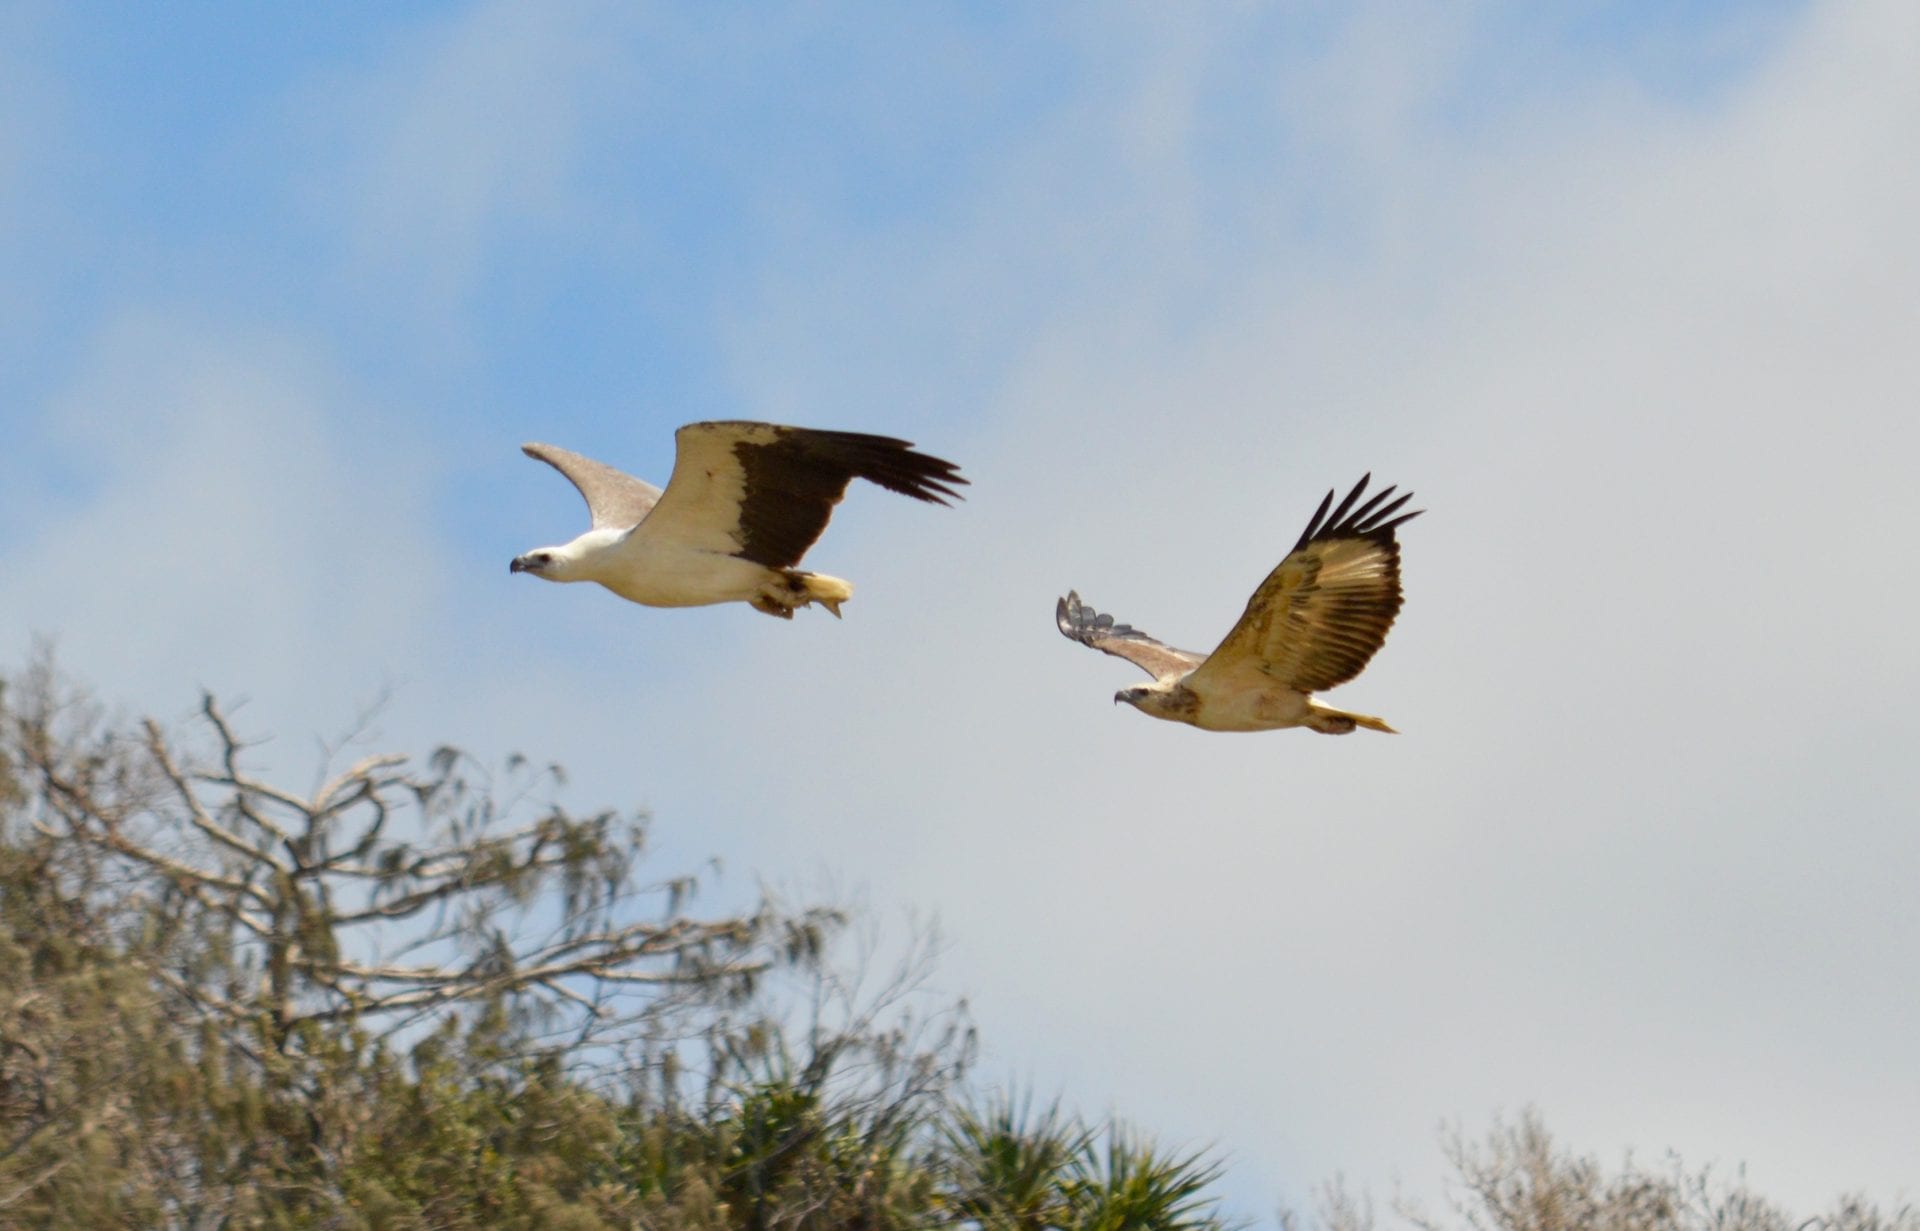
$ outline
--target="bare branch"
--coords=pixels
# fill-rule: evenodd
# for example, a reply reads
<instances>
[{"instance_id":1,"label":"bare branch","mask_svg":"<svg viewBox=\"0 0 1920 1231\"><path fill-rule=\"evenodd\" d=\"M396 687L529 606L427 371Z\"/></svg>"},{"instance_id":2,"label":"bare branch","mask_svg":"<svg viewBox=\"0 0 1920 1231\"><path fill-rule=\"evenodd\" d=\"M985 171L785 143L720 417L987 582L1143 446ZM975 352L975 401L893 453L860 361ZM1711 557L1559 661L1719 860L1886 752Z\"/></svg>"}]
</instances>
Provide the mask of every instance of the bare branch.
<instances>
[{"instance_id":1,"label":"bare branch","mask_svg":"<svg viewBox=\"0 0 1920 1231\"><path fill-rule=\"evenodd\" d=\"M210 746L200 766L154 721L80 748L56 739L43 720L20 726L20 759L35 772L38 831L74 842L114 876L123 918L157 930L150 975L169 1003L199 1020L231 1055L261 1066L275 1083L296 1082L320 1060L312 1024L347 1023L381 1037L478 1005L497 1006L520 1025L512 1048L577 1047L581 1039L638 1038L658 1028L664 1014L709 994L731 996L795 954L788 927L766 906L744 915L699 919L684 914L691 877L638 883L632 846L615 812L578 817L536 800L533 786L516 776L495 796L451 749L420 765L392 753L361 758L304 798L247 773L247 746L212 695L201 702Z\"/></svg>"},{"instance_id":2,"label":"bare branch","mask_svg":"<svg viewBox=\"0 0 1920 1231\"><path fill-rule=\"evenodd\" d=\"M264 862L284 875L289 868L269 852L256 847L216 823L207 813L191 786L174 761L158 725L150 719L143 723L147 738L147 749L185 807L190 821L198 829L216 842L251 861Z\"/></svg>"},{"instance_id":3,"label":"bare branch","mask_svg":"<svg viewBox=\"0 0 1920 1231\"><path fill-rule=\"evenodd\" d=\"M273 902L262 889L244 880L209 872L169 858L126 837L115 828L102 825L97 830L84 824L85 816L69 816L63 812L63 819L69 820L70 830L66 836L36 821L35 830L51 837L69 836L107 848L163 873L177 890L192 897L195 901L239 922L262 936L269 931L264 921L250 914L235 901L217 901L204 896L208 888L223 890L237 899L244 898L269 911ZM47 780L50 787L59 788L64 786L55 780Z\"/></svg>"},{"instance_id":4,"label":"bare branch","mask_svg":"<svg viewBox=\"0 0 1920 1231\"><path fill-rule=\"evenodd\" d=\"M312 806L317 813L326 814L347 808L367 797L376 789L375 775L380 770L396 768L406 764L409 759L403 754L379 754L364 758L319 789L313 797ZM355 794L339 799L334 797L350 786Z\"/></svg>"}]
</instances>

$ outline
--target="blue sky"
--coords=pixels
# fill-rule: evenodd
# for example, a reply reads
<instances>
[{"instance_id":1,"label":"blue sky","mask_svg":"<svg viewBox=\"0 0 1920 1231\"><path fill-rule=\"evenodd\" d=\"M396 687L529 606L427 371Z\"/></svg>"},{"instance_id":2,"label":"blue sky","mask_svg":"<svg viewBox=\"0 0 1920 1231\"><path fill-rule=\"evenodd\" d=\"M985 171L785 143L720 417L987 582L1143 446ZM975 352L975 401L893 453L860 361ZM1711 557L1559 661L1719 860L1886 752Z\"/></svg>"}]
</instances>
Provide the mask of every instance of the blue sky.
<instances>
[{"instance_id":1,"label":"blue sky","mask_svg":"<svg viewBox=\"0 0 1920 1231\"><path fill-rule=\"evenodd\" d=\"M1233 1199L1256 1214L1333 1174L1433 1194L1436 1125L1535 1102L1574 1145L1747 1164L1756 1186L1809 1206L1847 1188L1910 1195L1917 959L1913 650L1903 528L1914 524L1920 93L1907 64L1914 10L1870 4L939 6L7 6L0 31L0 647L17 663L40 632L107 697L164 717L188 713L203 685L233 697L289 773L385 689L379 741L564 759L581 803L651 806L668 868L719 854L731 887L857 885L883 922L937 915L950 944L939 979L981 1015L991 1068L1234 1154ZM855 490L810 563L859 584L846 620L770 621L744 608L657 613L507 575L510 556L578 529L577 497L516 447L543 438L662 480L676 424L719 415L890 432L964 464L976 486L952 512ZM1057 638L1049 613L1066 587L1177 644L1216 640L1323 491L1368 471L1415 489L1430 513L1406 530L1408 609L1368 675L1334 696L1405 730L1399 739L1209 738L1110 706L1126 672Z\"/></svg>"}]
</instances>

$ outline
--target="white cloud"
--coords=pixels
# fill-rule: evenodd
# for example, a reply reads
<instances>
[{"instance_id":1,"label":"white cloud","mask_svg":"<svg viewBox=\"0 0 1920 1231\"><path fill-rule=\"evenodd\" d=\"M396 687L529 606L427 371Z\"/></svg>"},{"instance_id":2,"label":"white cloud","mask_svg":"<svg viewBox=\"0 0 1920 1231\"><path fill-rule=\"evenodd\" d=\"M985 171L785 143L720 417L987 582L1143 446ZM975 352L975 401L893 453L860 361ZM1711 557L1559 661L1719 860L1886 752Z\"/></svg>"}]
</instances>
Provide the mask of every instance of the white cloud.
<instances>
[{"instance_id":1,"label":"white cloud","mask_svg":"<svg viewBox=\"0 0 1920 1231\"><path fill-rule=\"evenodd\" d=\"M980 482L966 510L939 521L849 506L837 550L872 562L840 658L767 642L714 695L833 679L831 705L804 723L731 715L730 738L761 750L760 791L839 807L796 811L759 848L769 865L815 856L940 913L998 1058L1163 1127L1231 1144L1247 1201L1344 1172L1434 1190L1433 1123L1536 1100L1576 1145L1748 1162L1756 1187L1810 1207L1846 1188L1912 1194L1907 1139L1920 1073L1905 1032L1920 1004L1900 976L1920 955L1901 884L1920 870L1910 814L1920 783L1895 749L1918 733L1902 701L1920 672L1904 613L1920 598L1901 561L1915 499L1916 283L1920 84L1896 62L1916 18L1891 4L1820 11L1755 77L1709 108L1599 104L1401 162L1395 132L1417 108L1353 98L1329 133L1362 132L1423 232L1409 245L1387 228L1339 271L1254 235L1206 318L1173 320L1152 305L1192 285L1134 222L1157 217L1151 181L1079 173L1104 135L1085 111L1018 151L960 230L847 244L814 259L846 281L924 286L926 270L965 271L991 288L923 299L911 327L849 311L811 282L777 288L772 319L831 355L844 328L874 357L860 373L743 338L744 381L794 405L856 404L912 374L889 363L889 335L964 334L987 303L1038 321L960 456ZM1400 740L1211 737L1151 724L1105 702L1125 670L1054 639L1048 608L1066 586L1173 641L1206 648L1324 490L1366 469L1416 488L1432 513L1406 530L1409 609L1375 668L1339 696L1405 729ZM1205 189L1299 197L1283 167ZM1090 231L1108 262L1007 261L1007 252L1085 247ZM1366 82L1378 39L1320 75ZM1166 84L1143 68L1144 107Z\"/></svg>"},{"instance_id":2,"label":"white cloud","mask_svg":"<svg viewBox=\"0 0 1920 1231\"><path fill-rule=\"evenodd\" d=\"M529 232L551 234L579 219L576 187L583 104L604 81L612 33L577 6L488 3L468 7L446 20L424 22L388 47L370 68L326 76L303 87L296 113L321 154L304 179L307 204L344 238L351 283L374 296L373 309L423 331L428 344L458 352L472 342L465 332L489 259Z\"/></svg>"},{"instance_id":3,"label":"white cloud","mask_svg":"<svg viewBox=\"0 0 1920 1231\"><path fill-rule=\"evenodd\" d=\"M286 335L183 321L180 314L137 313L107 326L37 427L44 456L58 460L20 502L29 519L14 537L0 597L16 652L27 634L53 634L64 658L84 677L113 683L116 697L170 711L190 705L201 686L260 698L258 719L301 742L313 736L313 715L332 714L343 724L383 677L401 678L445 603L445 583L428 526L432 477L398 440L372 450L340 430L363 414L350 389L310 348Z\"/></svg>"},{"instance_id":4,"label":"white cloud","mask_svg":"<svg viewBox=\"0 0 1920 1231\"><path fill-rule=\"evenodd\" d=\"M1425 112L1469 34L1359 23L1260 91L1212 93L1218 58L1250 55L1248 30L1168 36L1113 20L1089 38L1090 96L1067 100L935 220L792 252L731 341L753 414L909 433L975 477L967 504L946 512L856 488L810 561L859 584L846 621L774 622L746 611L639 612L598 593L507 578L506 553L554 536L535 524L504 549L461 542L440 481L479 441L423 448L308 338L127 313L43 418L66 469L40 477L0 583L10 637L55 628L77 669L139 705L183 709L200 683L254 695L261 728L300 740L392 675L404 687L389 737L564 757L583 801L654 805L672 868L711 850L776 878L828 869L941 915L952 946L941 979L971 994L995 1062L1163 1131L1230 1146L1235 1194L1251 1212L1334 1173L1434 1192L1434 1122L1534 1100L1576 1145L1747 1161L1756 1187L1810 1206L1847 1187L1908 1194L1919 930L1905 904L1920 858L1911 823L1914 651L1903 535L1920 517L1912 485L1919 187L1913 9L1890 3L1819 10L1756 74L1708 107L1675 108L1611 82L1471 133L1449 133ZM347 170L333 187L365 279L402 327L453 331L495 251L521 221L573 218L584 26L502 5L430 31L339 98ZM1058 639L1050 606L1066 587L1179 644L1210 646L1324 490L1366 470L1415 488L1430 514L1406 529L1409 607L1382 656L1337 698L1396 722L1402 738L1205 737L1109 705L1127 670ZM1210 160L1197 152L1250 97L1289 138ZM1301 242L1295 224L1331 212L1327 237ZM554 480L513 459L528 494Z\"/></svg>"}]
</instances>

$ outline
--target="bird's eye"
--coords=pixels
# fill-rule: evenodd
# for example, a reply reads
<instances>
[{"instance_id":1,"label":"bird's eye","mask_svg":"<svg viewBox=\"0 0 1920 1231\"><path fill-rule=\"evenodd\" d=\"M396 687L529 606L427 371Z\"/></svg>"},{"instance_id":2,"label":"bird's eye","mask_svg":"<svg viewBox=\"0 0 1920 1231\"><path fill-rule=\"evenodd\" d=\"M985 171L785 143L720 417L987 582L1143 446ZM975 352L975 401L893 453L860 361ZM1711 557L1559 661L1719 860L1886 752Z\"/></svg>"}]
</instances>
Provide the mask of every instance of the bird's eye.
<instances>
[{"instance_id":1,"label":"bird's eye","mask_svg":"<svg viewBox=\"0 0 1920 1231\"><path fill-rule=\"evenodd\" d=\"M542 552L534 554L531 558L533 563L544 566L550 563L551 559L550 554Z\"/></svg>"}]
</instances>

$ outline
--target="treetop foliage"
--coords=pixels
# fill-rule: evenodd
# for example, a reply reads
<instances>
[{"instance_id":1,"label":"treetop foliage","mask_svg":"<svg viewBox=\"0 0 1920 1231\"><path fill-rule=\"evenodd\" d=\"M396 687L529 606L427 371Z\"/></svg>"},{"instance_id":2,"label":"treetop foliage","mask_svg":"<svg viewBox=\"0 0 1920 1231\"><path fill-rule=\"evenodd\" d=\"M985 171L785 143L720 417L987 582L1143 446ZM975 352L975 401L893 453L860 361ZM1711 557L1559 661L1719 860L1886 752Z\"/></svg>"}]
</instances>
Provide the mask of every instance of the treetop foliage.
<instances>
[{"instance_id":1,"label":"treetop foliage","mask_svg":"<svg viewBox=\"0 0 1920 1231\"><path fill-rule=\"evenodd\" d=\"M0 690L0 1227L656 1229L696 1231L946 1227L985 1231L1220 1231L1219 1160L1210 1150L1168 1150L1111 1119L1090 1121L1030 1097L984 1092L972 1075L977 1043L962 1006L930 1004L917 983L931 957L923 944L875 988L836 962L844 912L763 899L741 912L698 912L695 876L643 877L647 817L604 811L578 816L557 802L561 774L513 757L495 774L459 751L364 757L301 793L254 772L247 746L212 696L181 729L110 720L41 661ZM1397 1210L1414 1227L1505 1231L1832 1228L1836 1231L1920 1231L1920 1217L1850 1201L1824 1220L1797 1224L1745 1190L1683 1173L1609 1172L1556 1150L1531 1116L1480 1146L1448 1142L1462 1186L1444 1218ZM1370 1206L1329 1188L1317 1221L1331 1231L1373 1227Z\"/></svg>"}]
</instances>

